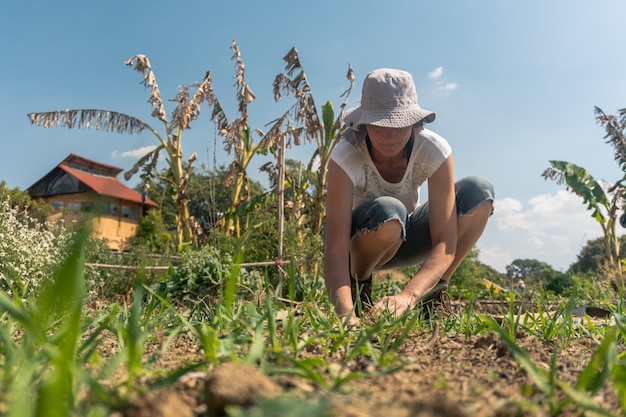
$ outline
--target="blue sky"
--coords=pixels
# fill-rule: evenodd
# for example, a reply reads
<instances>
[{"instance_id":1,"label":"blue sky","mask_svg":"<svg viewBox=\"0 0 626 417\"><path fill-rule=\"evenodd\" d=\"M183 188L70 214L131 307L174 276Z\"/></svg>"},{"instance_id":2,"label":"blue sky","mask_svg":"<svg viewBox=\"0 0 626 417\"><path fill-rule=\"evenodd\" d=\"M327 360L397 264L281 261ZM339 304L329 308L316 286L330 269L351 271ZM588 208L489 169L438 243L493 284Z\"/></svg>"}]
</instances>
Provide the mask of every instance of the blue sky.
<instances>
[{"instance_id":1,"label":"blue sky","mask_svg":"<svg viewBox=\"0 0 626 417\"><path fill-rule=\"evenodd\" d=\"M215 90L231 118L236 117L231 41L237 40L246 68L246 79L258 99L249 106L251 125L260 128L282 113L286 103L273 103L272 80L285 67L282 58L292 46L297 47L318 105L330 99L338 105L348 84L345 76L349 63L357 76L349 107L358 105L362 80L369 70L380 67L402 68L413 73L422 106L437 113L437 119L430 127L448 139L453 148L457 176L480 175L492 180L496 190L496 211L479 245L482 261L501 271L517 258L534 258L564 270L573 262L586 240L601 236L601 230L585 210L581 200L540 176L552 159L571 161L585 167L597 178L615 182L621 176L610 146L603 142L604 130L595 122L594 105L613 115L626 105L626 86L624 49L626 5L622 0L574 1L561 0L516 2L499 0L456 1L372 0L298 2L294 1L143 1L5 0L0 3L0 130L5 151L0 153L0 178L10 187L27 188L70 153L128 169L132 166L140 149L157 144L151 134L127 135L64 128L46 129L29 125L26 113L71 108L103 108L130 114L160 129L160 122L150 117L149 93L140 85L141 75L124 65L124 61L138 53L149 56L164 100L174 97L180 84L189 85L202 79L207 69L213 73ZM226 164L231 160L222 149L205 109L182 138L185 156L197 151L200 162ZM290 148L286 157L308 161L312 147ZM261 156L255 163L259 167L265 160ZM262 174L250 172L263 182Z\"/></svg>"}]
</instances>

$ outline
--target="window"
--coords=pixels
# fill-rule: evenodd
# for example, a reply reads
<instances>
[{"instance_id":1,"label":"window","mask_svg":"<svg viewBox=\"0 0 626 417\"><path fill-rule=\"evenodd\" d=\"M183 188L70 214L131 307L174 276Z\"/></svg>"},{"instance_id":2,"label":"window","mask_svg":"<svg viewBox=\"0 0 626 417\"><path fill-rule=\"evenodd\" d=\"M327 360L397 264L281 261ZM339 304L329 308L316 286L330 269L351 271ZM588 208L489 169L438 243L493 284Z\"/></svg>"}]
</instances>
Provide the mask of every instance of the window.
<instances>
[{"instance_id":1,"label":"window","mask_svg":"<svg viewBox=\"0 0 626 417\"><path fill-rule=\"evenodd\" d=\"M68 210L73 211L78 211L80 208L80 204L75 202L69 202L67 205Z\"/></svg>"},{"instance_id":2,"label":"window","mask_svg":"<svg viewBox=\"0 0 626 417\"><path fill-rule=\"evenodd\" d=\"M113 215L117 215L118 210L117 205L118 204L112 203L111 203L109 207L109 214Z\"/></svg>"},{"instance_id":3,"label":"window","mask_svg":"<svg viewBox=\"0 0 626 417\"><path fill-rule=\"evenodd\" d=\"M51 201L51 206L57 210L59 210L63 209L65 205L64 202L60 201Z\"/></svg>"},{"instance_id":4,"label":"window","mask_svg":"<svg viewBox=\"0 0 626 417\"><path fill-rule=\"evenodd\" d=\"M130 208L128 206L124 206L123 204L122 209L122 217L129 217L130 215Z\"/></svg>"},{"instance_id":5,"label":"window","mask_svg":"<svg viewBox=\"0 0 626 417\"><path fill-rule=\"evenodd\" d=\"M75 192L79 190L79 180L66 173L53 178L48 182L47 187L47 194L60 194L71 193Z\"/></svg>"},{"instance_id":6,"label":"window","mask_svg":"<svg viewBox=\"0 0 626 417\"><path fill-rule=\"evenodd\" d=\"M93 212L94 208L94 203L92 202L82 202L80 206L80 210L84 212Z\"/></svg>"},{"instance_id":7,"label":"window","mask_svg":"<svg viewBox=\"0 0 626 417\"><path fill-rule=\"evenodd\" d=\"M139 210L135 207L131 207L130 210L130 218L136 220L139 218Z\"/></svg>"}]
</instances>

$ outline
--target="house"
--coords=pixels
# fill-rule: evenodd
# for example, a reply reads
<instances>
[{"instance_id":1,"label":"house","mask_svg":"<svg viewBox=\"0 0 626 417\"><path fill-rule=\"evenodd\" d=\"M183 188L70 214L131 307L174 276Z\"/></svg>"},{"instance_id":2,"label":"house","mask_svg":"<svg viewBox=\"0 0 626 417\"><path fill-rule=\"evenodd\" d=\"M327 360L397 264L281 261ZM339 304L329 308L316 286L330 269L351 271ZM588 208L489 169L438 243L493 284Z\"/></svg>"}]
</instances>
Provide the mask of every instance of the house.
<instances>
[{"instance_id":1,"label":"house","mask_svg":"<svg viewBox=\"0 0 626 417\"><path fill-rule=\"evenodd\" d=\"M55 211L47 220L56 221L62 218L67 220L77 218L81 212L93 214L93 229L96 236L106 239L110 248L117 251L122 251L137 231L141 218L149 208L157 207L156 203L145 196L121 183L117 176L123 169L84 158L71 153L57 166L27 189L31 198L40 198L54 207Z\"/></svg>"}]
</instances>

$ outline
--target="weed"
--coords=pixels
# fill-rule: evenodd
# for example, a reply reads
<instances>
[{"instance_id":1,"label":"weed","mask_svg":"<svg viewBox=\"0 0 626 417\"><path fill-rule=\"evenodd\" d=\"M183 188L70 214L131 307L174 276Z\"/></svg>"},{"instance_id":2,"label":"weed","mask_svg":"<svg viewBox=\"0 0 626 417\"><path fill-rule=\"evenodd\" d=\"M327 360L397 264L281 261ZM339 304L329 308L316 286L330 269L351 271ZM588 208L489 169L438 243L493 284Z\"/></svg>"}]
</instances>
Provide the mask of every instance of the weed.
<instances>
[{"instance_id":1,"label":"weed","mask_svg":"<svg viewBox=\"0 0 626 417\"><path fill-rule=\"evenodd\" d=\"M572 322L571 311L574 305L574 300L570 299L568 302L560 304L552 314L545 308L542 302L537 301L537 311L526 315L524 323L522 326L523 330L535 336L544 343L552 342L559 337L560 344L564 346L571 340L572 334L568 329L572 329Z\"/></svg>"},{"instance_id":2,"label":"weed","mask_svg":"<svg viewBox=\"0 0 626 417\"><path fill-rule=\"evenodd\" d=\"M614 371L617 356L616 341L617 330L614 328L608 332L573 386L558 378L556 362L558 347L553 350L549 368L545 369L534 363L526 352L515 342L514 338L493 319L488 319L491 329L497 332L518 361L541 391L547 396L550 415L557 415L563 411L568 404L574 403L582 410L590 411L599 415L609 416L613 415L593 399L593 395L608 382ZM564 399L559 393L565 393Z\"/></svg>"}]
</instances>

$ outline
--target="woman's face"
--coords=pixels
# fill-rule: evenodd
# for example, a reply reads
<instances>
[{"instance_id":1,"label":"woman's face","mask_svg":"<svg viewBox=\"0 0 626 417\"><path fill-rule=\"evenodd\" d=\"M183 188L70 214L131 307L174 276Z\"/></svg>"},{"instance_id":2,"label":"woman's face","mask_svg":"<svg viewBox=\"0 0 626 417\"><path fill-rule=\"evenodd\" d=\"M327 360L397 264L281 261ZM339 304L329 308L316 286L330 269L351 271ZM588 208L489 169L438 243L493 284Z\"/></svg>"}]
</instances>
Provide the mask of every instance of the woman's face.
<instances>
[{"instance_id":1,"label":"woman's face","mask_svg":"<svg viewBox=\"0 0 626 417\"><path fill-rule=\"evenodd\" d=\"M366 125L367 132L373 147L376 152L382 156L387 157L393 157L397 156L404 151L405 147L409 140L413 126L398 128L384 127L372 125Z\"/></svg>"}]
</instances>

